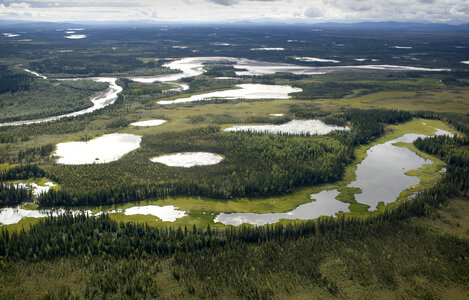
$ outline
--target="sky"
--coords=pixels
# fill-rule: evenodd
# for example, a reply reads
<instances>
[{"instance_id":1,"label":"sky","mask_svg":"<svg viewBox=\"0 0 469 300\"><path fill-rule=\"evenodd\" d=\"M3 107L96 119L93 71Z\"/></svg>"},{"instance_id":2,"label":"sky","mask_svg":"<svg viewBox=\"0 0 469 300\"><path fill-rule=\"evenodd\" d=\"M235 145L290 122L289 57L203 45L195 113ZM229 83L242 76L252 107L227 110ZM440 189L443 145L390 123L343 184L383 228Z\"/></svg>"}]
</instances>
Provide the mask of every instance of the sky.
<instances>
[{"instance_id":1,"label":"sky","mask_svg":"<svg viewBox=\"0 0 469 300\"><path fill-rule=\"evenodd\" d=\"M0 20L63 21L107 21L146 20L180 22L219 22L248 20L255 21L270 20L282 22L318 22L341 21L349 22L368 21L399 21L430 22L460 24L469 22L469 0L126 0L23 0L0 0Z\"/></svg>"}]
</instances>

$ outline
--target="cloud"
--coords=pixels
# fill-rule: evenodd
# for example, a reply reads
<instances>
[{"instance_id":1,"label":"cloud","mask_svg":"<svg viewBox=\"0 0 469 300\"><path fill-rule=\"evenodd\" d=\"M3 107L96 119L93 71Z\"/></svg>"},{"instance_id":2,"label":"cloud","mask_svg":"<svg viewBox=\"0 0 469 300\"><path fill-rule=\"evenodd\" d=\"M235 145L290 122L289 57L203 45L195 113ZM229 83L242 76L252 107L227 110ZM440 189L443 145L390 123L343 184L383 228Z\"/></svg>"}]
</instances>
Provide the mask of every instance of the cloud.
<instances>
[{"instance_id":1,"label":"cloud","mask_svg":"<svg viewBox=\"0 0 469 300\"><path fill-rule=\"evenodd\" d=\"M315 7L311 7L306 10L304 14L306 17L311 18L316 18L323 17L324 15L321 9L316 6Z\"/></svg>"},{"instance_id":2,"label":"cloud","mask_svg":"<svg viewBox=\"0 0 469 300\"><path fill-rule=\"evenodd\" d=\"M158 19L164 21L216 21L221 22L233 20L261 20L265 19L288 20L310 22L319 20L324 21L385 21L389 20L398 21L417 21L462 23L469 21L469 2L465 0L330 0L173 0L169 1L163 0L52 0L0 0L0 19L12 19L56 21L103 20Z\"/></svg>"},{"instance_id":3,"label":"cloud","mask_svg":"<svg viewBox=\"0 0 469 300\"><path fill-rule=\"evenodd\" d=\"M226 6L231 6L240 3L241 1L246 2L269 2L280 1L278 0L207 0L207 1L218 4Z\"/></svg>"},{"instance_id":4,"label":"cloud","mask_svg":"<svg viewBox=\"0 0 469 300\"><path fill-rule=\"evenodd\" d=\"M222 5L227 6L229 6L239 3L239 0L208 0L211 2Z\"/></svg>"},{"instance_id":5,"label":"cloud","mask_svg":"<svg viewBox=\"0 0 469 300\"><path fill-rule=\"evenodd\" d=\"M426 21L435 22L452 20L456 22L469 19L469 3L464 0L445 0L437 2L433 0L376 0L371 3L367 1L357 0L331 0L327 1L317 0L312 0L315 2L304 10L304 17L313 19L356 20L387 21L385 20L404 21Z\"/></svg>"}]
</instances>

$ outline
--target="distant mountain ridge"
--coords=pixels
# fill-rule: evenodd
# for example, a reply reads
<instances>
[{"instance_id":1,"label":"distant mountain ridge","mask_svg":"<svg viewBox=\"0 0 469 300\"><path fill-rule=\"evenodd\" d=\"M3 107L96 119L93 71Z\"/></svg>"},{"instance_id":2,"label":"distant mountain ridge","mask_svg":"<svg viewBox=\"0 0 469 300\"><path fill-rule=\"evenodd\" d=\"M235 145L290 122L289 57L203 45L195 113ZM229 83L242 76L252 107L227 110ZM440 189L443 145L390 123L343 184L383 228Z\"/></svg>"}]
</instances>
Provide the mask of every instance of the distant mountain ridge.
<instances>
[{"instance_id":1,"label":"distant mountain ridge","mask_svg":"<svg viewBox=\"0 0 469 300\"><path fill-rule=\"evenodd\" d=\"M148 27L169 25L167 26L175 25L179 26L183 25L218 26L254 26L281 26L292 27L296 26L303 27L309 27L318 29L341 30L403 31L428 31L451 32L469 32L469 23L456 25L443 23L395 22L397 21L375 22L365 22L347 23L333 22L315 23L297 22L293 21L285 22L280 22L276 20L242 21L234 21L225 23L215 22L188 22L184 23L178 22L174 22L143 20L113 21L88 21L66 22L47 22L33 21L11 20L0 20L0 28L4 29L11 28L29 28L33 27L37 29L62 28L81 27Z\"/></svg>"}]
</instances>

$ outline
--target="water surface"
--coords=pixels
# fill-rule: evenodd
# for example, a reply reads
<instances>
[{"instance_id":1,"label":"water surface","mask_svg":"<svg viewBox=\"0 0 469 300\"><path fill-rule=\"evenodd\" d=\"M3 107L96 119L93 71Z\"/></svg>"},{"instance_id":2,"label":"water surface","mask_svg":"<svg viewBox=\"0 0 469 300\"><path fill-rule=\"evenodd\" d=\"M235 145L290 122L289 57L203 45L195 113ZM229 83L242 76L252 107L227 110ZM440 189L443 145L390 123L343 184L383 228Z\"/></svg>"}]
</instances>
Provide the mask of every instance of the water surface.
<instances>
[{"instance_id":1,"label":"water surface","mask_svg":"<svg viewBox=\"0 0 469 300\"><path fill-rule=\"evenodd\" d=\"M123 134L115 133L106 135L84 142L67 142L57 144L54 156L58 158L57 161L58 164L65 164L74 165L83 164L106 163L118 160L124 155L136 149L140 146L141 136L129 134Z\"/></svg>"},{"instance_id":2,"label":"water surface","mask_svg":"<svg viewBox=\"0 0 469 300\"><path fill-rule=\"evenodd\" d=\"M284 85L275 85L253 84L239 84L237 89L226 90L194 95L184 98L180 98L173 100L164 100L156 102L161 105L191 102L197 101L210 100L218 98L223 99L290 99L289 93L302 92L302 89Z\"/></svg>"},{"instance_id":3,"label":"water surface","mask_svg":"<svg viewBox=\"0 0 469 300\"><path fill-rule=\"evenodd\" d=\"M164 164L168 166L179 167L184 167L186 168L196 166L201 166L218 164L223 160L222 156L216 154L205 152L185 152L181 153L177 153L155 157L150 159L150 161Z\"/></svg>"},{"instance_id":4,"label":"water surface","mask_svg":"<svg viewBox=\"0 0 469 300\"><path fill-rule=\"evenodd\" d=\"M82 39L87 38L87 35L83 34L70 34L72 35L64 36L64 37L68 39Z\"/></svg>"},{"instance_id":5,"label":"water surface","mask_svg":"<svg viewBox=\"0 0 469 300\"><path fill-rule=\"evenodd\" d=\"M319 120L293 120L284 124L278 125L274 125L270 124L266 125L240 125L229 127L223 130L226 132L256 132L260 133L281 134L301 134L322 135L327 134L334 130L349 130L349 128L347 127L328 125Z\"/></svg>"},{"instance_id":6,"label":"water surface","mask_svg":"<svg viewBox=\"0 0 469 300\"><path fill-rule=\"evenodd\" d=\"M402 191L414 185L419 184L420 180L417 176L409 176L404 173L420 168L425 164L432 164L433 162L420 156L414 152L406 148L392 145L399 142L411 143L418 138L424 138L428 136L417 134L406 134L401 137L372 147L367 151L367 155L363 161L357 165L356 176L356 180L350 183L347 187L354 187L362 189L362 193L355 196L356 201L370 206L369 211L375 211L379 202L386 204L394 202Z\"/></svg>"},{"instance_id":7,"label":"water surface","mask_svg":"<svg viewBox=\"0 0 469 300\"><path fill-rule=\"evenodd\" d=\"M163 124L167 121L165 120L158 120L154 119L156 120L149 120L136 122L130 123L131 126L144 127L158 126Z\"/></svg>"},{"instance_id":8,"label":"water surface","mask_svg":"<svg viewBox=\"0 0 469 300\"><path fill-rule=\"evenodd\" d=\"M338 60L330 59L326 59L314 57L293 57L296 59L302 61L310 62L314 62L335 63L340 63L340 61Z\"/></svg>"},{"instance_id":9,"label":"water surface","mask_svg":"<svg viewBox=\"0 0 469 300\"><path fill-rule=\"evenodd\" d=\"M275 223L283 219L288 220L308 220L317 218L321 216L334 216L339 212L349 212L349 204L334 199L340 194L337 190L324 190L319 193L310 195L311 199L315 199L316 201L300 205L292 211L281 213L266 213L262 214L254 213L221 213L215 217L214 222L219 222L228 225L238 226L244 223L259 226Z\"/></svg>"},{"instance_id":10,"label":"water surface","mask_svg":"<svg viewBox=\"0 0 469 300\"><path fill-rule=\"evenodd\" d=\"M155 216L163 221L169 222L173 222L177 219L186 216L186 211L177 210L177 208L172 205L165 206L151 205L145 206L137 206L125 209L124 215L151 215Z\"/></svg>"},{"instance_id":11,"label":"water surface","mask_svg":"<svg viewBox=\"0 0 469 300\"><path fill-rule=\"evenodd\" d=\"M90 216L99 216L105 213L123 213L126 215L151 215L155 216L163 221L169 222L173 222L182 217L186 216L186 212L182 211L171 205L166 206L150 205L140 206L136 206L125 209L106 210L94 213L89 210L72 209L68 210L57 208L50 209L28 210L23 209L18 206L16 207L0 208L0 226L5 225L17 224L22 218L42 218L50 216L57 216L65 213L69 213L76 215L84 213Z\"/></svg>"},{"instance_id":12,"label":"water surface","mask_svg":"<svg viewBox=\"0 0 469 300\"><path fill-rule=\"evenodd\" d=\"M239 76L245 75L250 76L254 75L273 74L277 72L284 72L302 75L313 75L322 74L335 71L351 71L365 69L403 71L411 70L418 71L450 71L450 69L436 69L407 66L389 65L382 65L326 66L322 67L314 66L306 66L284 63L253 60L243 58L227 57L188 57L175 60L164 65L166 67L176 70L180 70L182 73L162 75L157 76L155 80L164 81L176 81L182 78L195 76L203 74L205 71L203 67L205 63L214 62L232 63L234 68L239 70L235 72Z\"/></svg>"}]
</instances>

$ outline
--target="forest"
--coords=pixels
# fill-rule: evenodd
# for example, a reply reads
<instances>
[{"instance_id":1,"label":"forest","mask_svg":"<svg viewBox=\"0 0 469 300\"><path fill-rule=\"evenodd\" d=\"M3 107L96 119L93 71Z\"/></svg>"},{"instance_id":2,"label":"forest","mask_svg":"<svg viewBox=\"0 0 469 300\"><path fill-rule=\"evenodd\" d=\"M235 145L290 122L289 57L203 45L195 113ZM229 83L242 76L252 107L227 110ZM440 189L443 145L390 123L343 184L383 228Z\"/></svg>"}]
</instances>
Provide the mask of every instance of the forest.
<instances>
[{"instance_id":1,"label":"forest","mask_svg":"<svg viewBox=\"0 0 469 300\"><path fill-rule=\"evenodd\" d=\"M67 268L83 268L89 271L85 286L78 290L63 287L55 292L46 292L45 298L72 297L76 298L119 297L127 298L167 296L166 282L161 283L151 278L166 271L170 283L174 281L179 297L213 298L234 295L241 298L268 299L275 295L298 293L309 289L331 296L347 297L348 288L341 283L344 278L322 267L328 261L341 261L331 269L345 268L350 279L361 289L374 285L381 289L410 293L411 297L422 298L432 295L420 284L407 291L402 291L404 272L406 277L417 276L437 285L449 282L459 285L467 285L469 278L469 241L450 235L440 235L411 222L416 217L425 217L454 197L467 198L467 188L469 184L468 160L467 139L453 139L437 137L415 141L417 147L438 155L448 163L447 174L433 188L421 193L414 199L378 215L365 218L324 218L314 221L253 227L232 227L222 230L211 228L157 228L127 223L117 223L105 215L95 218L68 215L43 220L29 229L10 233L2 229L0 237L0 259L3 278L15 276L8 267L23 261L33 264L65 258L73 264ZM85 266L78 267L77 261L85 261Z\"/></svg>"},{"instance_id":2,"label":"forest","mask_svg":"<svg viewBox=\"0 0 469 300\"><path fill-rule=\"evenodd\" d=\"M4 71L0 71L0 108L3 112L0 116L0 122L7 122L34 119L68 113L87 108L93 105L90 100L95 93L106 89L108 85L107 83L86 80L55 82L39 78L35 78L23 71L17 70L11 70L5 66L0 66Z\"/></svg>"},{"instance_id":3,"label":"forest","mask_svg":"<svg viewBox=\"0 0 469 300\"><path fill-rule=\"evenodd\" d=\"M468 60L469 36L466 31L375 31L296 25L261 25L235 24L217 27L210 25L129 26L124 28L81 25L86 38L69 41L55 23L22 29L18 39L0 35L0 123L46 117L91 107L90 99L107 89L108 84L91 80L95 76L113 77L122 90L113 104L85 115L23 126L0 126L0 218L19 217L15 222L0 223L0 299L464 299L469 297L469 227L468 218L469 152L469 71L463 61ZM423 167L404 173L419 179L420 183L403 190L394 203L379 203L375 211L354 199L361 190L350 185L371 148L408 133L427 135L412 142L393 145L425 160ZM222 56L317 67L351 66L371 64L409 66L407 71L338 69L311 75L283 73L237 76L232 63L205 63L203 74L169 82L139 83L128 78L180 72L163 66L170 61L197 56ZM56 163L56 144L74 141L86 142L113 133L141 135L140 147L107 164L67 165ZM215 219L220 214L283 214L306 204L320 204L317 192L337 190L335 200L350 209L308 220L284 220L263 226L248 225L230 226ZM286 99L220 99L162 106L157 102L233 88L245 83L284 85L303 89ZM252 132L224 132L232 125L281 125L293 120L313 120L349 128L322 135L264 134ZM212 152L224 158L219 164L187 168L171 167L150 161L153 157L188 151ZM174 221L150 214L126 215L130 208L171 208L183 216ZM36 196L25 184L38 184L45 188L46 181L55 185L46 192ZM164 124L152 127L132 126L133 121L166 120ZM452 71L424 72L417 68L444 68ZM327 61L304 61L297 58L313 56ZM252 48L284 48L277 51L253 51ZM433 136L438 129L456 136ZM26 69L45 75L47 79L22 70ZM36 218L45 209L52 215ZM177 85L188 85L188 90L177 89ZM6 26L4 32L20 32ZM77 27L61 23L62 29ZM65 78L91 78L79 80L61 80Z\"/></svg>"},{"instance_id":4,"label":"forest","mask_svg":"<svg viewBox=\"0 0 469 300\"><path fill-rule=\"evenodd\" d=\"M384 133L384 126L389 123L396 124L410 119L413 115L407 112L381 110L363 111L352 109L342 115L342 123L349 121L353 130L333 133L328 136L304 136L270 135L254 133L221 133L216 126L183 132L179 134L167 133L153 136L148 135L143 138L141 148L123 159L113 163L76 166L67 166L55 165L47 170L47 177L61 183L62 188L59 192L53 190L40 196L39 203L43 206L65 205L74 206L111 204L141 200L151 197L163 197L181 195L200 195L214 198L229 199L234 197L275 195L286 194L299 187L336 181L342 178L345 166L352 161L354 146L365 144ZM224 155L225 159L221 164L210 167L202 167L185 170L154 164L146 160L159 154L183 152L200 151L212 152Z\"/></svg>"}]
</instances>

